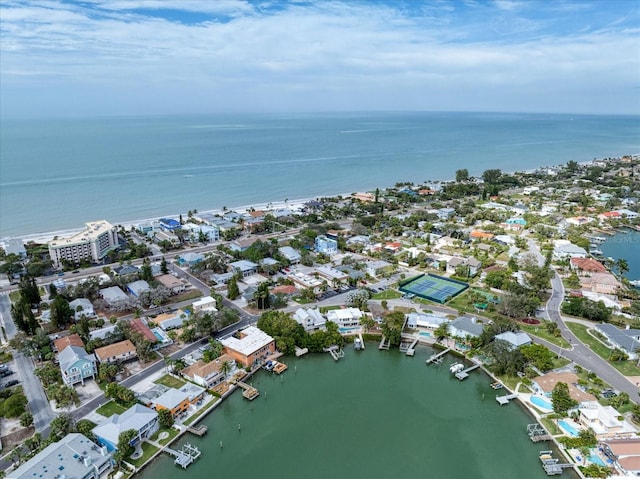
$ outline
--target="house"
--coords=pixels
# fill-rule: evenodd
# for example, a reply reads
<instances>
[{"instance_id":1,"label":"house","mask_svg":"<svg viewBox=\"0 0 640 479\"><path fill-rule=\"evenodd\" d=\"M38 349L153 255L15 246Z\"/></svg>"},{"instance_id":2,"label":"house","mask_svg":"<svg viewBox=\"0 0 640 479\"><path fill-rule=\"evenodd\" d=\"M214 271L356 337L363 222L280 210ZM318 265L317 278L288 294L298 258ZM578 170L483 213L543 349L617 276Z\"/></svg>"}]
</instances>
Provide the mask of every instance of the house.
<instances>
[{"instance_id":1,"label":"house","mask_svg":"<svg viewBox=\"0 0 640 479\"><path fill-rule=\"evenodd\" d=\"M605 406L601 405L598 401L582 402L579 409L579 419L580 423L594 431L596 438L600 441L610 438L630 438L637 436L638 428L625 419L616 409L609 405Z\"/></svg>"},{"instance_id":2,"label":"house","mask_svg":"<svg viewBox=\"0 0 640 479\"><path fill-rule=\"evenodd\" d=\"M613 461L617 469L627 476L636 476L640 475L640 438L634 438L632 439L609 439L602 442L603 451L608 458Z\"/></svg>"},{"instance_id":3,"label":"house","mask_svg":"<svg viewBox=\"0 0 640 479\"><path fill-rule=\"evenodd\" d=\"M130 443L134 446L151 437L159 428L159 424L158 413L154 410L140 404L136 404L121 414L114 414L100 423L91 430L99 444L105 447L111 452L117 449L118 442L120 433L132 429L136 431L136 435Z\"/></svg>"},{"instance_id":4,"label":"house","mask_svg":"<svg viewBox=\"0 0 640 479\"><path fill-rule=\"evenodd\" d=\"M326 320L317 308L315 309L309 309L299 308L292 316L296 321L304 327L305 331L312 331L325 328Z\"/></svg>"},{"instance_id":5,"label":"house","mask_svg":"<svg viewBox=\"0 0 640 479\"><path fill-rule=\"evenodd\" d=\"M186 286L184 281L178 278L171 274L161 274L155 278L160 284L166 288L173 294L178 294L186 290Z\"/></svg>"},{"instance_id":6,"label":"house","mask_svg":"<svg viewBox=\"0 0 640 479\"><path fill-rule=\"evenodd\" d=\"M441 208L436 211L437 216L441 221L445 221L451 218L455 213L455 209L453 208Z\"/></svg>"},{"instance_id":7,"label":"house","mask_svg":"<svg viewBox=\"0 0 640 479\"><path fill-rule=\"evenodd\" d=\"M204 260L204 256L199 253L187 252L179 256L177 260L180 265L192 266Z\"/></svg>"},{"instance_id":8,"label":"house","mask_svg":"<svg viewBox=\"0 0 640 479\"><path fill-rule=\"evenodd\" d=\"M365 266L367 274L371 276L375 277L389 271L393 269L393 265L387 261L381 260L375 260L373 261L369 261Z\"/></svg>"},{"instance_id":9,"label":"house","mask_svg":"<svg viewBox=\"0 0 640 479\"><path fill-rule=\"evenodd\" d=\"M356 308L345 308L343 309L329 310L326 316L327 320L337 324L340 327L353 327L360 326L360 321L364 315L364 314L360 309Z\"/></svg>"},{"instance_id":10,"label":"house","mask_svg":"<svg viewBox=\"0 0 640 479\"><path fill-rule=\"evenodd\" d=\"M212 274L211 276L211 280L215 282L215 283L219 285L223 285L227 283L230 279L234 277L235 274L231 272L227 272L227 273L216 274Z\"/></svg>"},{"instance_id":11,"label":"house","mask_svg":"<svg viewBox=\"0 0 640 479\"><path fill-rule=\"evenodd\" d=\"M293 248L289 246L283 246L278 249L279 253L291 264L297 264L301 261L301 257L300 253Z\"/></svg>"},{"instance_id":12,"label":"house","mask_svg":"<svg viewBox=\"0 0 640 479\"><path fill-rule=\"evenodd\" d=\"M137 357L137 350L133 343L129 339L95 349L94 353L99 363L105 363L109 364L116 363L120 363Z\"/></svg>"},{"instance_id":13,"label":"house","mask_svg":"<svg viewBox=\"0 0 640 479\"><path fill-rule=\"evenodd\" d=\"M151 290L149 284L144 280L139 280L127 284L127 289L134 297L139 298L142 294Z\"/></svg>"},{"instance_id":14,"label":"house","mask_svg":"<svg viewBox=\"0 0 640 479\"><path fill-rule=\"evenodd\" d=\"M475 317L462 316L452 320L449 324L449 331L452 337L463 339L471 338L480 336L483 330L483 325L477 322Z\"/></svg>"},{"instance_id":15,"label":"house","mask_svg":"<svg viewBox=\"0 0 640 479\"><path fill-rule=\"evenodd\" d=\"M323 265L316 268L317 273L324 278L331 284L335 285L341 283L346 282L349 276L344 272L327 265Z\"/></svg>"},{"instance_id":16,"label":"house","mask_svg":"<svg viewBox=\"0 0 640 479\"><path fill-rule=\"evenodd\" d=\"M217 312L216 306L217 302L212 296L206 296L199 299L192 304L193 313L198 312Z\"/></svg>"},{"instance_id":17,"label":"house","mask_svg":"<svg viewBox=\"0 0 640 479\"><path fill-rule=\"evenodd\" d=\"M186 392L173 388L169 388L168 390L152 401L152 406L156 411L169 410L174 418L175 418L182 414L187 412L191 404L189 400L189 396Z\"/></svg>"},{"instance_id":18,"label":"house","mask_svg":"<svg viewBox=\"0 0 640 479\"><path fill-rule=\"evenodd\" d=\"M106 288L100 290L100 294L101 296L107 304L108 307L113 309L122 307L126 306L129 302L129 297L117 286L114 286Z\"/></svg>"},{"instance_id":19,"label":"house","mask_svg":"<svg viewBox=\"0 0 640 479\"><path fill-rule=\"evenodd\" d=\"M188 382L180 387L179 391L186 394L190 405L195 406L199 405L204 398L205 392L206 394L206 389L198 385L196 385Z\"/></svg>"},{"instance_id":20,"label":"house","mask_svg":"<svg viewBox=\"0 0 640 479\"><path fill-rule=\"evenodd\" d=\"M577 387L578 382L578 378L577 374L570 372L549 372L545 374L537 377L532 380L532 387L535 392L550 397L555 385L561 382L567 384L569 391L570 397L579 403L596 400L596 398L591 394L585 392Z\"/></svg>"},{"instance_id":21,"label":"house","mask_svg":"<svg viewBox=\"0 0 640 479\"><path fill-rule=\"evenodd\" d=\"M256 242L260 241L260 237L249 237L247 238L240 238L233 241L229 244L229 248L233 251L238 252L244 252ZM236 226L238 225L233 225Z\"/></svg>"},{"instance_id":22,"label":"house","mask_svg":"<svg viewBox=\"0 0 640 479\"><path fill-rule=\"evenodd\" d=\"M82 347L76 346L68 346L59 353L58 358L59 365L64 383L68 386L72 386L78 383L84 384L85 380L90 378L94 379L97 373L97 365L95 357L92 353L87 353Z\"/></svg>"},{"instance_id":23,"label":"house","mask_svg":"<svg viewBox=\"0 0 640 479\"><path fill-rule=\"evenodd\" d=\"M74 318L76 322L83 317L91 318L96 316L93 305L89 299L83 298L78 298L68 303L70 307L74 312Z\"/></svg>"},{"instance_id":24,"label":"house","mask_svg":"<svg viewBox=\"0 0 640 479\"><path fill-rule=\"evenodd\" d=\"M334 255L338 253L338 244L337 240L329 238L325 235L320 235L315 238L314 247L315 251L320 254L324 254L328 256Z\"/></svg>"},{"instance_id":25,"label":"house","mask_svg":"<svg viewBox=\"0 0 640 479\"><path fill-rule=\"evenodd\" d=\"M3 248L7 256L12 254L17 256L22 259L26 259L27 255L27 251L22 241L23 240L12 238L2 243Z\"/></svg>"},{"instance_id":26,"label":"house","mask_svg":"<svg viewBox=\"0 0 640 479\"><path fill-rule=\"evenodd\" d=\"M253 367L262 363L267 357L275 352L275 341L273 338L254 326L250 326L239 331L233 336L220 340L225 349L226 353L233 357L235 361L241 364L245 367Z\"/></svg>"},{"instance_id":27,"label":"house","mask_svg":"<svg viewBox=\"0 0 640 479\"><path fill-rule=\"evenodd\" d=\"M181 371L181 375L200 386L206 388L212 388L223 382L227 376L232 375L236 368L235 361L229 354L224 354L208 363L199 360ZM224 366L226 362L227 366Z\"/></svg>"},{"instance_id":28,"label":"house","mask_svg":"<svg viewBox=\"0 0 640 479\"><path fill-rule=\"evenodd\" d=\"M181 228L181 226L180 222L174 219L170 218L162 218L158 220L161 229L165 231L172 232Z\"/></svg>"},{"instance_id":29,"label":"house","mask_svg":"<svg viewBox=\"0 0 640 479\"><path fill-rule=\"evenodd\" d=\"M169 313L164 313L157 316L154 321L161 328L165 331L182 327L184 320L188 319L188 313L183 310L179 309L177 311Z\"/></svg>"},{"instance_id":30,"label":"house","mask_svg":"<svg viewBox=\"0 0 640 479\"><path fill-rule=\"evenodd\" d=\"M292 296L299 293L299 289L292 285L288 285L284 284L285 285L280 285L275 287L271 289L271 293L275 295L279 294L291 297Z\"/></svg>"},{"instance_id":31,"label":"house","mask_svg":"<svg viewBox=\"0 0 640 479\"><path fill-rule=\"evenodd\" d=\"M640 213L627 209L620 209L616 211L622 216L622 218L632 219L636 219L640 217Z\"/></svg>"},{"instance_id":32,"label":"house","mask_svg":"<svg viewBox=\"0 0 640 479\"><path fill-rule=\"evenodd\" d=\"M220 229L215 225L188 223L182 225L182 228L187 234L190 241L199 242L214 242L220 240Z\"/></svg>"},{"instance_id":33,"label":"house","mask_svg":"<svg viewBox=\"0 0 640 479\"><path fill-rule=\"evenodd\" d=\"M450 321L445 318L429 314L412 312L406 315L406 327L412 329L422 329L435 330L444 323L448 323Z\"/></svg>"},{"instance_id":34,"label":"house","mask_svg":"<svg viewBox=\"0 0 640 479\"><path fill-rule=\"evenodd\" d=\"M580 279L581 287L586 290L596 293L614 295L617 293L618 289L622 287L622 285L618 279L612 274L608 272L602 273L593 273L588 277L581 277Z\"/></svg>"},{"instance_id":35,"label":"house","mask_svg":"<svg viewBox=\"0 0 640 479\"><path fill-rule=\"evenodd\" d=\"M473 230L469 235L470 239L477 240L485 239L486 240L491 240L494 236L494 234L479 230Z\"/></svg>"},{"instance_id":36,"label":"house","mask_svg":"<svg viewBox=\"0 0 640 479\"><path fill-rule=\"evenodd\" d=\"M106 447L100 447L81 433L71 433L52 443L23 464L12 470L7 468L5 479L45 478L52 479L65 477L69 478L98 479L106 475L112 466L112 458Z\"/></svg>"},{"instance_id":37,"label":"house","mask_svg":"<svg viewBox=\"0 0 640 479\"><path fill-rule=\"evenodd\" d=\"M346 244L349 246L356 245L368 246L371 242L369 237L364 235L358 235L350 238L346 240Z\"/></svg>"},{"instance_id":38,"label":"house","mask_svg":"<svg viewBox=\"0 0 640 479\"><path fill-rule=\"evenodd\" d=\"M239 260L229 264L229 271L234 273L239 272L244 277L250 276L256 273L258 269L258 265L257 264L247 260Z\"/></svg>"},{"instance_id":39,"label":"house","mask_svg":"<svg viewBox=\"0 0 640 479\"><path fill-rule=\"evenodd\" d=\"M496 340L500 340L504 341L510 345L510 349L515 349L521 346L531 344L532 342L531 338L526 333L522 332L514 332L508 331L497 335L493 338Z\"/></svg>"},{"instance_id":40,"label":"house","mask_svg":"<svg viewBox=\"0 0 640 479\"><path fill-rule=\"evenodd\" d=\"M606 273L607 271L606 267L601 263L591 258L582 258L576 257L570 259L570 265L571 269L575 271L579 275L587 275L587 276L591 273Z\"/></svg>"},{"instance_id":41,"label":"house","mask_svg":"<svg viewBox=\"0 0 640 479\"><path fill-rule=\"evenodd\" d=\"M351 195L352 197L353 198L362 202L373 202L375 201L375 197L372 193L364 192L358 192Z\"/></svg>"},{"instance_id":42,"label":"house","mask_svg":"<svg viewBox=\"0 0 640 479\"><path fill-rule=\"evenodd\" d=\"M144 338L152 343L157 343L158 339L148 326L146 322L145 322L140 318L135 318L129 321L131 329L144 337Z\"/></svg>"},{"instance_id":43,"label":"house","mask_svg":"<svg viewBox=\"0 0 640 479\"><path fill-rule=\"evenodd\" d=\"M583 248L576 245L567 240L556 240L554 244L553 257L557 260L566 260L572 258L586 258L588 255L587 251Z\"/></svg>"},{"instance_id":44,"label":"house","mask_svg":"<svg viewBox=\"0 0 640 479\"><path fill-rule=\"evenodd\" d=\"M66 347L70 346L74 346L84 348L85 345L81 337L77 334L71 334L71 335L59 338L53 341L54 345L54 350L59 353L63 351Z\"/></svg>"},{"instance_id":45,"label":"house","mask_svg":"<svg viewBox=\"0 0 640 479\"><path fill-rule=\"evenodd\" d=\"M620 329L608 323L604 323L602 324L596 324L595 329L606 338L607 342L614 348L618 348L624 352L633 360L638 359L638 350L640 350L640 330L631 328L627 329Z\"/></svg>"},{"instance_id":46,"label":"house","mask_svg":"<svg viewBox=\"0 0 640 479\"><path fill-rule=\"evenodd\" d=\"M465 266L469 268L468 272L469 276L475 276L478 272L482 266L482 262L472 257L467 258L459 257L452 257L447 263L446 271L450 274L455 274L457 266Z\"/></svg>"},{"instance_id":47,"label":"house","mask_svg":"<svg viewBox=\"0 0 640 479\"><path fill-rule=\"evenodd\" d=\"M319 293L323 283L322 281L315 277L304 273L300 271L295 271L297 272L290 273L286 276L290 279L297 285L298 285L303 289L311 289L315 294Z\"/></svg>"}]
</instances>

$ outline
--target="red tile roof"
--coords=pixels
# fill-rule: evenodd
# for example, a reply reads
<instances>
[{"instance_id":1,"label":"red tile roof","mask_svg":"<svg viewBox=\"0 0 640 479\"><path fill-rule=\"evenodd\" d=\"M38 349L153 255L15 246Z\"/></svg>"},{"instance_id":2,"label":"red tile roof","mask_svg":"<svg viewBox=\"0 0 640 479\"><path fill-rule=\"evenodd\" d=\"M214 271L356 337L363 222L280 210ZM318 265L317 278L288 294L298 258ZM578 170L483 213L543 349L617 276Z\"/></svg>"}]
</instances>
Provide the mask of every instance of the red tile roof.
<instances>
[{"instance_id":1,"label":"red tile roof","mask_svg":"<svg viewBox=\"0 0 640 479\"><path fill-rule=\"evenodd\" d=\"M135 318L129 322L132 329L140 334L142 334L145 338L154 343L158 341L158 340L154 333L150 329L140 318Z\"/></svg>"},{"instance_id":2,"label":"red tile roof","mask_svg":"<svg viewBox=\"0 0 640 479\"><path fill-rule=\"evenodd\" d=\"M571 258L571 263L574 267L583 271L601 273L608 272L604 265L597 261L591 258Z\"/></svg>"}]
</instances>

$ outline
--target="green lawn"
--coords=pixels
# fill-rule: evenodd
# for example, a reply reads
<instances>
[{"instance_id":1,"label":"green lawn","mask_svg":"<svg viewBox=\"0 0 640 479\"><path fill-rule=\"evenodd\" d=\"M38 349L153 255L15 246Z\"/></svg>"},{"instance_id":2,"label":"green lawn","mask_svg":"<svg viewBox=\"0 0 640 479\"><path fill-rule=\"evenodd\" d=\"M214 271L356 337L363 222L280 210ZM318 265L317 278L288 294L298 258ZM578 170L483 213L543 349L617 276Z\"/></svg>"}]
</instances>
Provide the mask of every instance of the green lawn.
<instances>
[{"instance_id":1,"label":"green lawn","mask_svg":"<svg viewBox=\"0 0 640 479\"><path fill-rule=\"evenodd\" d=\"M611 349L605 345L600 341L592 336L587 331L589 328L585 325L578 323L570 322L566 322L567 327L575 334L578 339L589 347L593 351L601 357L609 362L609 364L619 371L623 376L640 376L640 370L635 361L628 361L616 362L608 361L609 356L610 358Z\"/></svg>"},{"instance_id":2,"label":"green lawn","mask_svg":"<svg viewBox=\"0 0 640 479\"><path fill-rule=\"evenodd\" d=\"M542 424L547 430L551 435L557 435L562 433L562 432L558 426L554 423L552 419L544 417L539 420Z\"/></svg>"},{"instance_id":3,"label":"green lawn","mask_svg":"<svg viewBox=\"0 0 640 479\"><path fill-rule=\"evenodd\" d=\"M154 381L156 384L160 384L168 387L178 389L185 385L186 381L180 379L167 374Z\"/></svg>"},{"instance_id":4,"label":"green lawn","mask_svg":"<svg viewBox=\"0 0 640 479\"><path fill-rule=\"evenodd\" d=\"M204 414L220 400L218 397L216 400L212 401L206 405L202 407L199 411L192 416L185 420L183 424L186 426L192 425L195 420Z\"/></svg>"},{"instance_id":5,"label":"green lawn","mask_svg":"<svg viewBox=\"0 0 640 479\"><path fill-rule=\"evenodd\" d=\"M531 325L520 322L518 322L518 325L522 331L538 337L554 344L563 348L570 348L570 343L563 338L554 336L548 332L543 321L538 325Z\"/></svg>"},{"instance_id":6,"label":"green lawn","mask_svg":"<svg viewBox=\"0 0 640 479\"><path fill-rule=\"evenodd\" d=\"M173 428L160 428L151 438L151 440L156 441L162 445L166 445L168 443L179 434L179 431ZM166 432L170 435L166 438L161 440L160 441L159 436L162 432Z\"/></svg>"},{"instance_id":7,"label":"green lawn","mask_svg":"<svg viewBox=\"0 0 640 479\"><path fill-rule=\"evenodd\" d=\"M121 414L127 410L122 406L113 401L109 401L97 409L96 412L106 417L110 417L114 414Z\"/></svg>"},{"instance_id":8,"label":"green lawn","mask_svg":"<svg viewBox=\"0 0 640 479\"><path fill-rule=\"evenodd\" d=\"M392 289L388 289L381 292L373 294L372 299L378 300L382 300L397 299L402 297L402 293Z\"/></svg>"},{"instance_id":9,"label":"green lawn","mask_svg":"<svg viewBox=\"0 0 640 479\"><path fill-rule=\"evenodd\" d=\"M142 445L143 454L140 458L136 459L129 459L127 462L131 463L137 467L139 467L152 457L159 449L155 446L147 442L143 442Z\"/></svg>"}]
</instances>

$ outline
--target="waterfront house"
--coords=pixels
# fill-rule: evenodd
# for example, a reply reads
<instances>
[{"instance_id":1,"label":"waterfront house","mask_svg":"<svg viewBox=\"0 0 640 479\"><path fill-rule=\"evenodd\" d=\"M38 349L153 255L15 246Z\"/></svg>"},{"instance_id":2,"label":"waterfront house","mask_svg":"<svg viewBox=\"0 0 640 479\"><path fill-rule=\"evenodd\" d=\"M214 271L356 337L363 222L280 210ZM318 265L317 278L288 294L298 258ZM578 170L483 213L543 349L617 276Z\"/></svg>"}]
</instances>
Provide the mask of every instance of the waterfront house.
<instances>
[{"instance_id":1,"label":"waterfront house","mask_svg":"<svg viewBox=\"0 0 640 479\"><path fill-rule=\"evenodd\" d=\"M78 383L84 384L85 380L90 379L94 379L97 373L97 365L95 357L92 353L87 353L82 347L76 346L67 346L58 356L58 361L64 383L68 386L72 386Z\"/></svg>"},{"instance_id":2,"label":"waterfront house","mask_svg":"<svg viewBox=\"0 0 640 479\"><path fill-rule=\"evenodd\" d=\"M127 284L127 289L134 297L139 298L142 294L150 291L151 289L147 281L143 280L139 280Z\"/></svg>"},{"instance_id":3,"label":"waterfront house","mask_svg":"<svg viewBox=\"0 0 640 479\"><path fill-rule=\"evenodd\" d=\"M260 364L265 361L267 357L275 352L275 341L273 338L254 326L250 326L239 331L233 335L220 341L224 347L227 354L233 357L237 363L241 364L245 367L253 367Z\"/></svg>"},{"instance_id":4,"label":"waterfront house","mask_svg":"<svg viewBox=\"0 0 640 479\"><path fill-rule=\"evenodd\" d=\"M278 249L278 251L283 258L284 258L292 265L300 263L301 259L300 253L293 248L289 246L283 246Z\"/></svg>"},{"instance_id":5,"label":"waterfront house","mask_svg":"<svg viewBox=\"0 0 640 479\"><path fill-rule=\"evenodd\" d=\"M180 222L174 219L170 218L162 218L158 220L159 225L162 230L169 232L174 232L179 229L181 228L181 226Z\"/></svg>"},{"instance_id":6,"label":"waterfront house","mask_svg":"<svg viewBox=\"0 0 640 479\"><path fill-rule=\"evenodd\" d=\"M601 441L610 438L628 438L635 437L639 429L623 418L621 414L610 405L606 406L601 405L598 401L588 401L581 404L579 410L579 420L581 424L593 430L598 440Z\"/></svg>"},{"instance_id":7,"label":"waterfront house","mask_svg":"<svg viewBox=\"0 0 640 479\"><path fill-rule=\"evenodd\" d=\"M576 245L567 240L556 240L554 244L553 258L557 260L569 260L572 258L586 258L588 255L587 251L583 248Z\"/></svg>"},{"instance_id":8,"label":"waterfront house","mask_svg":"<svg viewBox=\"0 0 640 479\"><path fill-rule=\"evenodd\" d=\"M12 238L2 243L2 246L7 256L13 254L17 256L22 259L26 259L27 255L27 251L22 241L23 240Z\"/></svg>"},{"instance_id":9,"label":"waterfront house","mask_svg":"<svg viewBox=\"0 0 640 479\"><path fill-rule=\"evenodd\" d=\"M59 353L63 351L66 347L70 346L74 346L84 348L85 344L81 337L77 334L70 334L70 335L53 340L54 347L54 351Z\"/></svg>"},{"instance_id":10,"label":"waterfront house","mask_svg":"<svg viewBox=\"0 0 640 479\"><path fill-rule=\"evenodd\" d=\"M462 316L452 320L449 324L449 331L451 336L455 338L466 339L480 336L483 330L483 325L477 322L475 317Z\"/></svg>"},{"instance_id":11,"label":"waterfront house","mask_svg":"<svg viewBox=\"0 0 640 479\"><path fill-rule=\"evenodd\" d=\"M330 256L334 255L338 253L338 244L337 240L329 238L325 235L320 235L315 238L314 244L314 248L316 252L320 254L324 254Z\"/></svg>"},{"instance_id":12,"label":"waterfront house","mask_svg":"<svg viewBox=\"0 0 640 479\"><path fill-rule=\"evenodd\" d=\"M171 274L161 274L155 278L160 284L166 288L173 294L178 294L185 291L186 287L184 281L178 278Z\"/></svg>"},{"instance_id":13,"label":"waterfront house","mask_svg":"<svg viewBox=\"0 0 640 479\"><path fill-rule=\"evenodd\" d=\"M450 321L447 319L442 317L424 313L413 312L406 315L406 327L412 329L420 329L435 330L444 323L448 323Z\"/></svg>"},{"instance_id":14,"label":"waterfront house","mask_svg":"<svg viewBox=\"0 0 640 479\"><path fill-rule=\"evenodd\" d=\"M66 478L99 479L105 476L112 466L111 456L106 447L99 446L82 434L78 433L70 433L57 441L50 444L30 459L15 469L8 468L5 473L5 479L17 479L38 478L59 479Z\"/></svg>"},{"instance_id":15,"label":"waterfront house","mask_svg":"<svg viewBox=\"0 0 640 479\"><path fill-rule=\"evenodd\" d=\"M307 309L303 308L299 308L292 316L298 323L302 325L305 331L312 331L322 329L324 329L326 323L326 319L320 312L317 308L313 309L309 308Z\"/></svg>"},{"instance_id":16,"label":"waterfront house","mask_svg":"<svg viewBox=\"0 0 640 479\"><path fill-rule=\"evenodd\" d=\"M591 258L577 258L571 258L570 262L570 266L572 270L576 272L579 276L588 276L593 273L606 273L607 271L606 267L601 263Z\"/></svg>"},{"instance_id":17,"label":"waterfront house","mask_svg":"<svg viewBox=\"0 0 640 479\"><path fill-rule=\"evenodd\" d=\"M105 363L109 364L116 363L121 363L137 357L137 351L133 343L129 339L95 349L94 353L99 363Z\"/></svg>"},{"instance_id":18,"label":"waterfront house","mask_svg":"<svg viewBox=\"0 0 640 479\"><path fill-rule=\"evenodd\" d=\"M630 357L628 358L633 360L638 359L638 350L640 350L640 330L631 328L625 329L620 329L608 323L603 323L601 324L596 324L594 329L604 336L611 347L620 349Z\"/></svg>"},{"instance_id":19,"label":"waterfront house","mask_svg":"<svg viewBox=\"0 0 640 479\"><path fill-rule=\"evenodd\" d=\"M590 291L594 293L613 295L617 293L618 289L622 287L622 285L618 279L612 274L608 272L602 273L593 273L588 277L580 277L581 289Z\"/></svg>"},{"instance_id":20,"label":"waterfront house","mask_svg":"<svg viewBox=\"0 0 640 479\"><path fill-rule=\"evenodd\" d=\"M223 382L229 376L233 374L236 369L236 363L232 356L224 354L206 364L203 360L199 360L181 371L180 374L191 381L204 388L212 388ZM227 367L228 371L225 371L225 367ZM224 366L225 362L228 366Z\"/></svg>"},{"instance_id":21,"label":"waterfront house","mask_svg":"<svg viewBox=\"0 0 640 479\"><path fill-rule=\"evenodd\" d=\"M332 322L343 328L352 327L356 327L360 325L360 321L364 315L364 314L360 309L356 308L345 308L341 309L329 310L326 315L327 320Z\"/></svg>"},{"instance_id":22,"label":"waterfront house","mask_svg":"<svg viewBox=\"0 0 640 479\"><path fill-rule=\"evenodd\" d=\"M189 396L186 392L173 388L169 388L168 390L152 401L152 406L156 411L169 410L174 418L175 418L182 414L187 412L190 406Z\"/></svg>"},{"instance_id":23,"label":"waterfront house","mask_svg":"<svg viewBox=\"0 0 640 479\"><path fill-rule=\"evenodd\" d=\"M158 413L154 410L140 404L136 404L131 407L121 414L115 414L97 424L98 425L91 430L99 444L105 447L111 452L116 450L118 445L119 435L124 431L132 429L136 431L136 436L131 440L131 445L135 446L139 444L144 440L150 438L159 428L159 424Z\"/></svg>"},{"instance_id":24,"label":"waterfront house","mask_svg":"<svg viewBox=\"0 0 640 479\"><path fill-rule=\"evenodd\" d=\"M618 470L627 477L635 477L640 475L640 438L633 438L631 439L608 439L602 442L603 450L605 454L613 463Z\"/></svg>"},{"instance_id":25,"label":"waterfront house","mask_svg":"<svg viewBox=\"0 0 640 479\"><path fill-rule=\"evenodd\" d=\"M535 392L550 397L555 386L561 382L567 384L571 398L580 403L587 401L593 401L597 399L591 394L584 391L578 387L578 378L577 374L570 372L549 372L545 374L532 379L532 387Z\"/></svg>"},{"instance_id":26,"label":"waterfront house","mask_svg":"<svg viewBox=\"0 0 640 479\"><path fill-rule=\"evenodd\" d=\"M89 299L83 298L78 298L68 303L70 307L74 312L74 318L76 322L83 317L92 318L96 316L93 305Z\"/></svg>"},{"instance_id":27,"label":"waterfront house","mask_svg":"<svg viewBox=\"0 0 640 479\"><path fill-rule=\"evenodd\" d=\"M204 398L206 392L205 388L198 385L187 382L179 388L179 391L187 395L187 398L190 406L196 406L200 404Z\"/></svg>"}]
</instances>

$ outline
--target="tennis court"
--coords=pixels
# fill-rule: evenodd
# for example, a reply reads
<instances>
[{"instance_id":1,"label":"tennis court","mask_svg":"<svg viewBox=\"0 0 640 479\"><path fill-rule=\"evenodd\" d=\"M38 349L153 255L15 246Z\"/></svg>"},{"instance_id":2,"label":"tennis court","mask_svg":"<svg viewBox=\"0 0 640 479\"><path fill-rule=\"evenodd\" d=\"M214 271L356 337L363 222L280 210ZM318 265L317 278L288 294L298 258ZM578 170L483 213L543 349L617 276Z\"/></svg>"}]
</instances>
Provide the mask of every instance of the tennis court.
<instances>
[{"instance_id":1,"label":"tennis court","mask_svg":"<svg viewBox=\"0 0 640 479\"><path fill-rule=\"evenodd\" d=\"M460 281L454 280L431 274L427 274L417 277L411 280L399 288L400 292L414 294L422 298L443 304L468 288L468 284Z\"/></svg>"}]
</instances>

